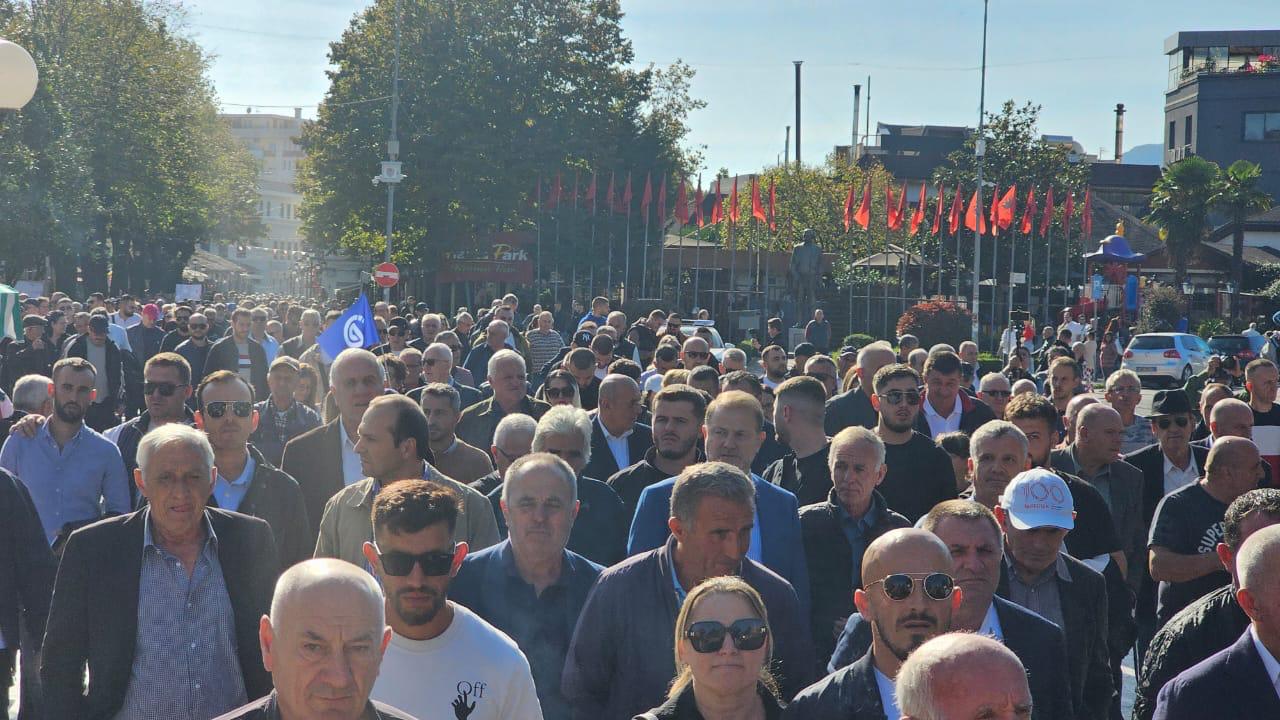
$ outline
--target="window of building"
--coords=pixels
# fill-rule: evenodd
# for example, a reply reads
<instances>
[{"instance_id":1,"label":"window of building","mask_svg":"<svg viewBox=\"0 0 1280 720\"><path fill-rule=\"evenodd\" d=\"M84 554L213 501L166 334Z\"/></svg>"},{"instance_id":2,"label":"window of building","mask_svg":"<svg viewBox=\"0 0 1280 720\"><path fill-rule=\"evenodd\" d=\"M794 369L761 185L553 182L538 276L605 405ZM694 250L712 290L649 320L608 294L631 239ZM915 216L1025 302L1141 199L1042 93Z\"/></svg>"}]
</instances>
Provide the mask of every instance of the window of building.
<instances>
[{"instance_id":1,"label":"window of building","mask_svg":"<svg viewBox=\"0 0 1280 720\"><path fill-rule=\"evenodd\" d=\"M1169 121L1168 138L1168 149L1173 150L1176 145L1176 120Z\"/></svg>"},{"instance_id":2,"label":"window of building","mask_svg":"<svg viewBox=\"0 0 1280 720\"><path fill-rule=\"evenodd\" d=\"M266 205L266 211L265 216L269 218L272 217L272 202L267 200Z\"/></svg>"},{"instance_id":3,"label":"window of building","mask_svg":"<svg viewBox=\"0 0 1280 720\"><path fill-rule=\"evenodd\" d=\"M1280 112L1246 112L1244 116L1244 141L1280 141Z\"/></svg>"},{"instance_id":4,"label":"window of building","mask_svg":"<svg viewBox=\"0 0 1280 720\"><path fill-rule=\"evenodd\" d=\"M1188 146L1192 145L1193 137L1193 116L1189 114L1185 116L1184 135L1184 145Z\"/></svg>"}]
</instances>

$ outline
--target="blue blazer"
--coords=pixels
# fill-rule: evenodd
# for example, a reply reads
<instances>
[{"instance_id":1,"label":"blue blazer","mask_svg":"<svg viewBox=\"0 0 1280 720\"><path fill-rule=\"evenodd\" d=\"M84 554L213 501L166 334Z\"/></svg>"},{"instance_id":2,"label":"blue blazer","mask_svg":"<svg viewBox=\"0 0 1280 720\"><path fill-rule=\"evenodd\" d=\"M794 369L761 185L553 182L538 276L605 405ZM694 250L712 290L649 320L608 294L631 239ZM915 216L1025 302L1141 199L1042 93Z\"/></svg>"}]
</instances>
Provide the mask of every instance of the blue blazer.
<instances>
[{"instance_id":1,"label":"blue blazer","mask_svg":"<svg viewBox=\"0 0 1280 720\"><path fill-rule=\"evenodd\" d=\"M1253 643L1250 631L1246 630L1235 643L1181 673L1164 685L1158 696L1154 720L1205 720L1229 717L1233 720L1273 720L1280 717L1280 698L1267 675L1262 659Z\"/></svg>"},{"instance_id":2,"label":"blue blazer","mask_svg":"<svg viewBox=\"0 0 1280 720\"><path fill-rule=\"evenodd\" d=\"M789 582L797 593L801 607L807 618L810 607L810 587L798 512L798 500L791 492L765 481L752 472L752 479L756 489L757 515L759 519L761 544L760 552L762 564ZM642 491L630 529L627 551L629 557L663 546L669 536L670 500L676 478L670 478L647 487Z\"/></svg>"}]
</instances>

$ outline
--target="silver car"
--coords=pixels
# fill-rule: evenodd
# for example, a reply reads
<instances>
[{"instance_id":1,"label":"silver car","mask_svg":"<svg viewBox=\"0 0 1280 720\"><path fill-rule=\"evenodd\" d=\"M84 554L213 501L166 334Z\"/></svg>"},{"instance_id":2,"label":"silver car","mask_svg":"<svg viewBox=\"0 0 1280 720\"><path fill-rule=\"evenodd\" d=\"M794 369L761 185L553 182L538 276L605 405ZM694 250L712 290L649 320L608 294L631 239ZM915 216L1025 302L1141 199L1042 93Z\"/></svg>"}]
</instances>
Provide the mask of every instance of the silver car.
<instances>
[{"instance_id":1,"label":"silver car","mask_svg":"<svg viewBox=\"0 0 1280 720\"><path fill-rule=\"evenodd\" d=\"M1204 340L1195 335L1186 333L1150 333L1133 336L1123 354L1122 368L1133 371L1144 381L1162 381L1171 385L1182 385L1193 375L1202 371L1213 351Z\"/></svg>"}]
</instances>

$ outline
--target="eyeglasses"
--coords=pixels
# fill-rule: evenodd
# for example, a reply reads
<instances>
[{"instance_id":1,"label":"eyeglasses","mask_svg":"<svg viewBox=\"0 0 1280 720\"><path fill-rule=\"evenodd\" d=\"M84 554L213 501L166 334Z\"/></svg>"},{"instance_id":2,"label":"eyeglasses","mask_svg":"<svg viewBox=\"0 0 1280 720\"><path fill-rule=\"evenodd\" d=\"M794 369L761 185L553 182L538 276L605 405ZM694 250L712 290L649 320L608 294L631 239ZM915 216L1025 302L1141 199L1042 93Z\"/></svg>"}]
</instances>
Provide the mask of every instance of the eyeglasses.
<instances>
[{"instance_id":1,"label":"eyeglasses","mask_svg":"<svg viewBox=\"0 0 1280 720\"><path fill-rule=\"evenodd\" d=\"M943 600L951 596L955 588L955 582L952 577L944 573L901 573L891 574L879 580L874 581L865 586L864 590L880 583L887 598L894 601L903 601L909 598L918 579L927 598L935 600Z\"/></svg>"},{"instance_id":2,"label":"eyeglasses","mask_svg":"<svg viewBox=\"0 0 1280 720\"><path fill-rule=\"evenodd\" d=\"M980 393L997 398L1003 398L1011 396L1011 391L1007 390L980 390Z\"/></svg>"},{"instance_id":3,"label":"eyeglasses","mask_svg":"<svg viewBox=\"0 0 1280 720\"><path fill-rule=\"evenodd\" d=\"M752 651L760 649L765 643L769 633L766 622L758 618L744 618L735 621L727 627L723 624L716 621L702 621L693 623L684 633L695 651L704 654L721 651L726 636L731 636L736 648L741 651Z\"/></svg>"},{"instance_id":4,"label":"eyeglasses","mask_svg":"<svg viewBox=\"0 0 1280 720\"><path fill-rule=\"evenodd\" d=\"M238 418L247 418L251 416L253 412L253 403L249 401L211 401L204 404L204 411L210 418L219 419L223 417L230 408Z\"/></svg>"},{"instance_id":5,"label":"eyeglasses","mask_svg":"<svg viewBox=\"0 0 1280 720\"><path fill-rule=\"evenodd\" d=\"M187 383L179 384L164 382L155 382L145 381L143 385L144 396L149 396L158 391L162 397L172 397L179 387L188 387Z\"/></svg>"},{"instance_id":6,"label":"eyeglasses","mask_svg":"<svg viewBox=\"0 0 1280 720\"><path fill-rule=\"evenodd\" d=\"M705 359L710 356L710 352L689 351L685 351L683 354L691 359Z\"/></svg>"},{"instance_id":7,"label":"eyeglasses","mask_svg":"<svg viewBox=\"0 0 1280 720\"><path fill-rule=\"evenodd\" d=\"M1125 386L1118 386L1110 389L1109 392L1119 395L1128 395L1139 394L1141 393L1141 389L1137 387Z\"/></svg>"},{"instance_id":8,"label":"eyeglasses","mask_svg":"<svg viewBox=\"0 0 1280 720\"><path fill-rule=\"evenodd\" d=\"M437 577L449 574L453 564L454 552L438 551L431 551L419 554L415 554L399 551L382 552L375 543L375 548L385 573L390 576L402 577L408 575L412 572L414 565L420 566L424 575L432 577Z\"/></svg>"},{"instance_id":9,"label":"eyeglasses","mask_svg":"<svg viewBox=\"0 0 1280 720\"><path fill-rule=\"evenodd\" d=\"M878 393L877 396L883 401L891 405L899 405L905 402L910 405L918 405L921 401L921 392L918 388L917 390L892 390L886 393Z\"/></svg>"},{"instance_id":10,"label":"eyeglasses","mask_svg":"<svg viewBox=\"0 0 1280 720\"><path fill-rule=\"evenodd\" d=\"M555 387L548 386L544 388L544 393L547 398L558 399L569 399L573 397L573 388L569 386Z\"/></svg>"},{"instance_id":11,"label":"eyeglasses","mask_svg":"<svg viewBox=\"0 0 1280 720\"><path fill-rule=\"evenodd\" d=\"M1156 423L1160 430L1168 430L1172 424L1176 423L1179 428L1186 428L1190 423L1190 419L1185 416L1181 416L1171 417L1165 416L1157 419Z\"/></svg>"}]
</instances>

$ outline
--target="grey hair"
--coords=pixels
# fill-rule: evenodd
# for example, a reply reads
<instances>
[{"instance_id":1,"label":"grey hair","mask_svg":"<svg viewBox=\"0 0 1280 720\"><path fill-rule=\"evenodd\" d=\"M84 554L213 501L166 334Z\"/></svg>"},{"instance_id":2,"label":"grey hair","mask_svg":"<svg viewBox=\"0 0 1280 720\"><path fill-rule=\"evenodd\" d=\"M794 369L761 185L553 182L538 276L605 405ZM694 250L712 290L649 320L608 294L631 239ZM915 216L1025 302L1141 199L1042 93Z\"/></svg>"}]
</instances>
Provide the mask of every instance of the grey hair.
<instances>
[{"instance_id":1,"label":"grey hair","mask_svg":"<svg viewBox=\"0 0 1280 720\"><path fill-rule=\"evenodd\" d=\"M524 359L520 354L510 349L505 348L495 353L489 359L486 370L489 377L493 377L496 366L503 362L513 360L518 361L522 371L526 371L527 369ZM493 322L502 322L496 320Z\"/></svg>"},{"instance_id":2,"label":"grey hair","mask_svg":"<svg viewBox=\"0 0 1280 720\"><path fill-rule=\"evenodd\" d=\"M305 309L302 314L300 320L305 321L309 319L313 320L318 325L323 324L323 318L317 310L313 309Z\"/></svg>"},{"instance_id":3,"label":"grey hair","mask_svg":"<svg viewBox=\"0 0 1280 720\"><path fill-rule=\"evenodd\" d=\"M337 384L336 378L341 367L350 362L357 359L363 359L376 367L379 378L385 385L386 377L385 367L372 352L358 348L346 348L332 362L329 369L329 383L332 388Z\"/></svg>"},{"instance_id":4,"label":"grey hair","mask_svg":"<svg viewBox=\"0 0 1280 720\"><path fill-rule=\"evenodd\" d=\"M994 420L986 423L973 433L970 439L970 456L976 458L979 453L979 448L990 441L1005 437L1012 437L1018 441L1022 452L1022 456L1026 456L1028 452L1028 441L1026 436L1017 426L1010 422L1001 420Z\"/></svg>"},{"instance_id":5,"label":"grey hair","mask_svg":"<svg viewBox=\"0 0 1280 720\"><path fill-rule=\"evenodd\" d=\"M1141 388L1141 382L1139 377L1134 371L1127 369L1122 369L1114 372L1107 377L1105 384L1105 391L1110 392L1118 382L1123 379L1130 380Z\"/></svg>"},{"instance_id":6,"label":"grey hair","mask_svg":"<svg viewBox=\"0 0 1280 720\"><path fill-rule=\"evenodd\" d=\"M513 413L503 417L496 427L493 438L493 445L499 445L502 440L513 434L525 434L531 439L536 435L538 424L531 416L521 413Z\"/></svg>"},{"instance_id":7,"label":"grey hair","mask_svg":"<svg viewBox=\"0 0 1280 720\"><path fill-rule=\"evenodd\" d=\"M979 656L994 656L1017 667L1025 674L1025 668L1015 654L998 641L975 633L952 632L935 637L914 651L902 665L895 682L895 697L902 716L914 720L944 720L946 709L935 695L939 687L953 684L946 676L956 670L971 666Z\"/></svg>"},{"instance_id":8,"label":"grey hair","mask_svg":"<svg viewBox=\"0 0 1280 720\"><path fill-rule=\"evenodd\" d=\"M983 392L987 390L990 384L997 384L1002 382L1006 387L1010 387L1009 379L1001 373L993 372L984 375L979 382L979 392Z\"/></svg>"},{"instance_id":9,"label":"grey hair","mask_svg":"<svg viewBox=\"0 0 1280 720\"><path fill-rule=\"evenodd\" d=\"M745 364L746 360L746 354L741 348L727 348L724 353L724 359L732 358Z\"/></svg>"},{"instance_id":10,"label":"grey hair","mask_svg":"<svg viewBox=\"0 0 1280 720\"><path fill-rule=\"evenodd\" d=\"M865 442L871 445L875 452L877 468L884 465L886 457L886 447L881 437L873 431L858 425L854 425L843 429L831 439L829 449L829 458L834 461L837 447L853 444L859 442Z\"/></svg>"},{"instance_id":11,"label":"grey hair","mask_svg":"<svg viewBox=\"0 0 1280 720\"><path fill-rule=\"evenodd\" d=\"M303 561L292 566L283 572L276 583L271 601L269 617L274 629L278 632L281 625L281 615L297 600L306 601L308 592L330 584L349 587L358 591L365 597L376 621L376 630L380 641L385 627L385 599L382 589L371 574L352 564L331 558L316 558Z\"/></svg>"},{"instance_id":12,"label":"grey hair","mask_svg":"<svg viewBox=\"0 0 1280 720\"><path fill-rule=\"evenodd\" d=\"M214 468L214 453L206 434L182 423L169 423L152 430L144 435L137 448L136 457L138 467L142 472L145 481L148 465L153 454L161 448L168 445L186 445L199 451L204 460L204 469L206 473Z\"/></svg>"},{"instance_id":13,"label":"grey hair","mask_svg":"<svg viewBox=\"0 0 1280 720\"><path fill-rule=\"evenodd\" d=\"M451 364L453 361L453 353L449 346L443 342L436 341L426 347L422 352L424 358L434 351L436 353L447 357ZM437 334L437 338L444 334L444 332ZM446 331L451 333L453 331Z\"/></svg>"},{"instance_id":14,"label":"grey hair","mask_svg":"<svg viewBox=\"0 0 1280 720\"><path fill-rule=\"evenodd\" d=\"M591 443L592 429L591 420L587 412L581 409L567 406L555 406L546 412L538 422L531 447L532 453L544 452L547 435L555 435L576 436L580 439L583 450L583 464L589 464L591 456Z\"/></svg>"},{"instance_id":15,"label":"grey hair","mask_svg":"<svg viewBox=\"0 0 1280 720\"><path fill-rule=\"evenodd\" d=\"M11 398L15 408L28 413L39 413L45 402L51 397L50 386L53 382L49 377L36 374L23 376L15 382Z\"/></svg>"},{"instance_id":16,"label":"grey hair","mask_svg":"<svg viewBox=\"0 0 1280 720\"><path fill-rule=\"evenodd\" d=\"M676 478L670 501L670 516L679 519L685 526L692 522L702 497L711 496L746 505L755 511L755 488L751 479L741 470L727 463L712 461L689 466Z\"/></svg>"},{"instance_id":17,"label":"grey hair","mask_svg":"<svg viewBox=\"0 0 1280 720\"><path fill-rule=\"evenodd\" d=\"M425 401L428 396L433 397L440 397L449 399L452 410L456 413L460 412L461 408L461 401L460 394L457 389L446 383L430 383L423 388L420 398L420 404L425 412Z\"/></svg>"},{"instance_id":18,"label":"grey hair","mask_svg":"<svg viewBox=\"0 0 1280 720\"><path fill-rule=\"evenodd\" d=\"M510 335L510 326L506 321L496 318L490 322L486 328L486 333L489 329L500 328L504 329L509 337Z\"/></svg>"},{"instance_id":19,"label":"grey hair","mask_svg":"<svg viewBox=\"0 0 1280 720\"><path fill-rule=\"evenodd\" d=\"M577 478L569 464L559 457L550 453L540 452L535 452L516 459L508 469L501 486L501 498L504 504L508 502L512 485L526 474L538 469L547 469L564 482L569 491L570 503L576 503L578 499L577 490Z\"/></svg>"}]
</instances>

